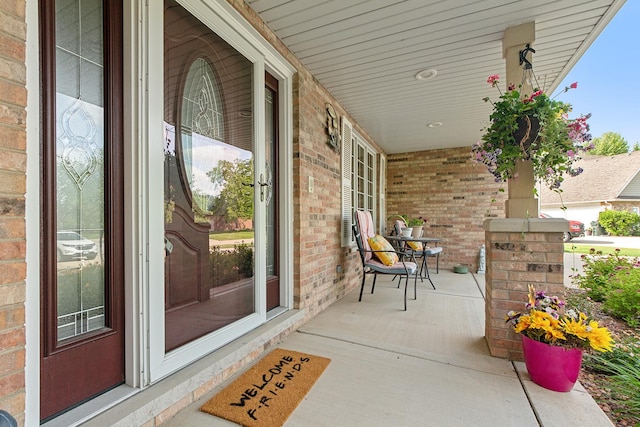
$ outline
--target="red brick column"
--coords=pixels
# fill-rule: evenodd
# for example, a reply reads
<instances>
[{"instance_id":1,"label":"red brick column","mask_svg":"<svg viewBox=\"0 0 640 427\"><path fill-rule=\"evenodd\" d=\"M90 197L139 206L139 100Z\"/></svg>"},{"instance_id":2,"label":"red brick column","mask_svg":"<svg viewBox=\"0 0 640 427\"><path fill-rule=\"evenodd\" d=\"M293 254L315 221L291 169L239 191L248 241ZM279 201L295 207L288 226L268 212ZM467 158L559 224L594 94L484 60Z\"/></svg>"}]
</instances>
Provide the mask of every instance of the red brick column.
<instances>
[{"instance_id":1,"label":"red brick column","mask_svg":"<svg viewBox=\"0 0 640 427\"><path fill-rule=\"evenodd\" d=\"M528 285L533 284L537 290L545 290L548 294L564 297L563 232L568 230L568 222L563 219L543 219L510 218L506 219L490 219L485 221L486 269L485 336L492 356L522 361L521 337L513 331L511 323L505 323L505 316L510 310L522 311L528 299Z\"/></svg>"}]
</instances>

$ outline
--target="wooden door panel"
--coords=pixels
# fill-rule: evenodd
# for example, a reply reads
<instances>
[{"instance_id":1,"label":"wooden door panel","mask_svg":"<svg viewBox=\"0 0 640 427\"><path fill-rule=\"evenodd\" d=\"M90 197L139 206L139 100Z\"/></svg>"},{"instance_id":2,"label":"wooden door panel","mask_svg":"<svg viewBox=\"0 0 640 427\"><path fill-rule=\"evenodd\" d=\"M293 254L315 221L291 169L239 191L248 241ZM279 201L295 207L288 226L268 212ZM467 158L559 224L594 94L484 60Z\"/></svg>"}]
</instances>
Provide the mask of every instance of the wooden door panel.
<instances>
[{"instance_id":1,"label":"wooden door panel","mask_svg":"<svg viewBox=\"0 0 640 427\"><path fill-rule=\"evenodd\" d=\"M280 282L278 277L271 277L267 279L267 288L266 290L267 294L266 299L267 297L267 310L270 310L279 306L280 304Z\"/></svg>"},{"instance_id":2,"label":"wooden door panel","mask_svg":"<svg viewBox=\"0 0 640 427\"><path fill-rule=\"evenodd\" d=\"M121 347L122 335L114 332L108 332L102 336L89 342L70 346L42 359L40 370L41 374L41 418L45 419L65 409L73 406L120 384L124 382L124 359L118 356L116 364L113 359L113 349Z\"/></svg>"},{"instance_id":3,"label":"wooden door panel","mask_svg":"<svg viewBox=\"0 0 640 427\"><path fill-rule=\"evenodd\" d=\"M196 223L190 215L177 205L173 214L173 221L165 225L165 236L172 244L171 252L167 254L165 265L166 279L166 290L165 309L169 310L200 301L208 298L210 286L208 270L209 236L210 227L208 223L204 224Z\"/></svg>"}]
</instances>

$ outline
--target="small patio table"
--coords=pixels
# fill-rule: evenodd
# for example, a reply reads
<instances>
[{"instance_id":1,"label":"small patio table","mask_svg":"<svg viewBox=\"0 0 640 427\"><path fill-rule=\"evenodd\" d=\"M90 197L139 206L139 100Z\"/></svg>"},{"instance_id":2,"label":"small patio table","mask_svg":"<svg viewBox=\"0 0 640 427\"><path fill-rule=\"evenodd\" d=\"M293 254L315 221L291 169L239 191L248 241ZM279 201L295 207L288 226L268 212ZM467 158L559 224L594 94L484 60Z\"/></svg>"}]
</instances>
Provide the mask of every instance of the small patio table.
<instances>
[{"instance_id":1,"label":"small patio table","mask_svg":"<svg viewBox=\"0 0 640 427\"><path fill-rule=\"evenodd\" d=\"M396 235L392 235L384 237L389 241L404 242L404 243L411 242L421 242L424 246L428 243L437 243L442 241L442 238L432 237L419 237ZM427 254L427 248L423 246L422 254L423 258L422 262L422 266L420 269L420 275L421 281L423 280L422 271L422 267L424 267L426 271L426 278L431 284L435 290L435 286L433 282L430 277L428 266L426 259L428 255ZM415 256L415 252L420 252L412 249L411 255L414 262L416 261ZM435 254L438 254L443 249L439 248L441 249ZM439 265L437 265L437 271L439 271ZM439 259L436 263L439 264Z\"/></svg>"}]
</instances>

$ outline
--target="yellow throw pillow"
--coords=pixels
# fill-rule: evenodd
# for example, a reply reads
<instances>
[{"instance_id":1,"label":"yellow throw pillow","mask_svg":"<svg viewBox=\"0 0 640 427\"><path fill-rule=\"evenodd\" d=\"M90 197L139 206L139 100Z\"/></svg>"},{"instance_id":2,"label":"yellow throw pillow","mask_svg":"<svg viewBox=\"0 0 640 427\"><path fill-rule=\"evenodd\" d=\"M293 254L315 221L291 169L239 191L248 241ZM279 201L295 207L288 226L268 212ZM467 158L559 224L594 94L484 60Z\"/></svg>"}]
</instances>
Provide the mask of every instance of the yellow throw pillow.
<instances>
[{"instance_id":1,"label":"yellow throw pillow","mask_svg":"<svg viewBox=\"0 0 640 427\"><path fill-rule=\"evenodd\" d=\"M392 245L383 237L378 234L368 239L368 243L373 251L391 251L389 252L374 252L374 256L380 260L384 265L390 266L394 264L400 260L394 249Z\"/></svg>"},{"instance_id":2,"label":"yellow throw pillow","mask_svg":"<svg viewBox=\"0 0 640 427\"><path fill-rule=\"evenodd\" d=\"M423 250L423 245L421 242L409 241L407 243L410 248L416 251L420 251Z\"/></svg>"}]
</instances>

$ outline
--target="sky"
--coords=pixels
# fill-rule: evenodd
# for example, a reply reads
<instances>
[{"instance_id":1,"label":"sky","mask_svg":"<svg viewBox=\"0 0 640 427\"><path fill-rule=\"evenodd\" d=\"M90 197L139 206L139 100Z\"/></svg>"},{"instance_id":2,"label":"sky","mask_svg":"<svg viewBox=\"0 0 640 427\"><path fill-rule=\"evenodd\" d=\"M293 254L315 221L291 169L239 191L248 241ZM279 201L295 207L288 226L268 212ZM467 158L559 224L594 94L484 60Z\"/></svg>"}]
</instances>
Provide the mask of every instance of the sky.
<instances>
[{"instance_id":1,"label":"sky","mask_svg":"<svg viewBox=\"0 0 640 427\"><path fill-rule=\"evenodd\" d=\"M625 4L593 43L559 86L557 91L574 82L578 82L578 88L559 95L557 99L573 104L572 117L590 113L593 115L589 120L591 134L596 138L609 131L620 133L632 148L637 141L640 145L640 54L638 50L640 41L640 0L627 0Z\"/></svg>"}]
</instances>

